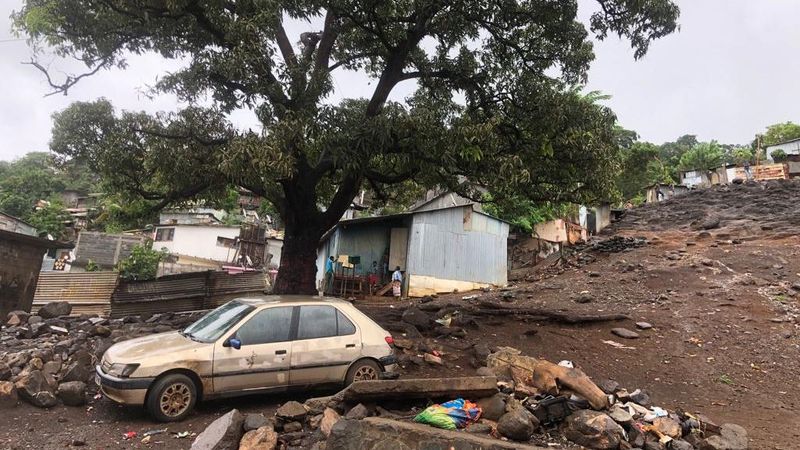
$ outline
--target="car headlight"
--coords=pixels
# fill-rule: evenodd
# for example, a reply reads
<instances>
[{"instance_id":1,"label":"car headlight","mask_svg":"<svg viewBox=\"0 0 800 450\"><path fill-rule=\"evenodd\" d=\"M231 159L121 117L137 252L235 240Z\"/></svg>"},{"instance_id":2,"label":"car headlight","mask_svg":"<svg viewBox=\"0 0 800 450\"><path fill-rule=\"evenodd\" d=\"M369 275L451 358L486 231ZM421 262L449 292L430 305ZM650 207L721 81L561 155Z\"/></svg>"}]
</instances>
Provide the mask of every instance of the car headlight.
<instances>
[{"instance_id":1,"label":"car headlight","mask_svg":"<svg viewBox=\"0 0 800 450\"><path fill-rule=\"evenodd\" d=\"M107 372L110 375L118 377L125 378L131 375L141 364L126 364L118 363L111 365Z\"/></svg>"}]
</instances>

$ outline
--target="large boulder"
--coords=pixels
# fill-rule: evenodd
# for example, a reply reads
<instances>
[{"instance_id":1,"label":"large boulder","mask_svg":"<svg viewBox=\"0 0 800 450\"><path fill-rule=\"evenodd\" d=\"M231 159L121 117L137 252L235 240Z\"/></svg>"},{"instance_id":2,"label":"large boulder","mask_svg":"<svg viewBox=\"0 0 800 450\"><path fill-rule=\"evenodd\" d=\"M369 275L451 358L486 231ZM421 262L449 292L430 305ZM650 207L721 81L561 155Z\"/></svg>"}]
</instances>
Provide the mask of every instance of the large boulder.
<instances>
[{"instance_id":1,"label":"large boulder","mask_svg":"<svg viewBox=\"0 0 800 450\"><path fill-rule=\"evenodd\" d=\"M515 441L524 442L530 440L535 430L539 425L539 420L524 408L516 408L503 415L498 422L497 427L497 431L503 436Z\"/></svg>"},{"instance_id":2,"label":"large boulder","mask_svg":"<svg viewBox=\"0 0 800 450\"><path fill-rule=\"evenodd\" d=\"M739 425L731 424L723 424L720 428L720 434L712 436L700 443L699 450L747 450L749 445L746 430Z\"/></svg>"},{"instance_id":3,"label":"large boulder","mask_svg":"<svg viewBox=\"0 0 800 450\"><path fill-rule=\"evenodd\" d=\"M0 381L0 410L17 406L18 400L18 396L17 391L13 383L6 381Z\"/></svg>"},{"instance_id":4,"label":"large boulder","mask_svg":"<svg viewBox=\"0 0 800 450\"><path fill-rule=\"evenodd\" d=\"M211 423L194 441L190 450L238 450L243 432L243 426L244 418L238 410L234 409Z\"/></svg>"},{"instance_id":5,"label":"large boulder","mask_svg":"<svg viewBox=\"0 0 800 450\"><path fill-rule=\"evenodd\" d=\"M401 319L404 322L415 326L418 330L423 331L431 329L434 322L432 316L416 307L410 307L403 312Z\"/></svg>"},{"instance_id":6,"label":"large boulder","mask_svg":"<svg viewBox=\"0 0 800 450\"><path fill-rule=\"evenodd\" d=\"M579 410L567 418L564 433L565 437L576 444L592 449L603 450L615 450L619 448L620 442L624 440L624 429L606 414L590 410Z\"/></svg>"},{"instance_id":7,"label":"large boulder","mask_svg":"<svg viewBox=\"0 0 800 450\"><path fill-rule=\"evenodd\" d=\"M493 396L484 398L477 401L478 406L480 406L482 411L481 417L496 422L505 414L506 406L506 402L504 396L500 394L496 394Z\"/></svg>"},{"instance_id":8,"label":"large boulder","mask_svg":"<svg viewBox=\"0 0 800 450\"><path fill-rule=\"evenodd\" d=\"M278 434L273 429L271 425L267 426L264 426L255 430L248 431L242 438L239 445L239 450L273 450L277 447L278 439Z\"/></svg>"},{"instance_id":9,"label":"large boulder","mask_svg":"<svg viewBox=\"0 0 800 450\"><path fill-rule=\"evenodd\" d=\"M34 370L20 378L15 385L21 398L35 406L43 408L47 408L52 407L58 404L54 390L54 380L50 379L39 370Z\"/></svg>"},{"instance_id":10,"label":"large boulder","mask_svg":"<svg viewBox=\"0 0 800 450\"><path fill-rule=\"evenodd\" d=\"M87 388L86 383L79 381L71 381L60 384L58 388L58 396L65 405L70 406L83 406L86 402L86 392Z\"/></svg>"},{"instance_id":11,"label":"large boulder","mask_svg":"<svg viewBox=\"0 0 800 450\"><path fill-rule=\"evenodd\" d=\"M90 366L84 364L80 361L75 361L67 367L62 378L64 382L79 381L84 382L88 380L93 373Z\"/></svg>"},{"instance_id":12,"label":"large boulder","mask_svg":"<svg viewBox=\"0 0 800 450\"><path fill-rule=\"evenodd\" d=\"M50 302L40 308L36 314L44 319L49 319L58 317L63 316L69 316L72 310L72 306L67 302Z\"/></svg>"}]
</instances>

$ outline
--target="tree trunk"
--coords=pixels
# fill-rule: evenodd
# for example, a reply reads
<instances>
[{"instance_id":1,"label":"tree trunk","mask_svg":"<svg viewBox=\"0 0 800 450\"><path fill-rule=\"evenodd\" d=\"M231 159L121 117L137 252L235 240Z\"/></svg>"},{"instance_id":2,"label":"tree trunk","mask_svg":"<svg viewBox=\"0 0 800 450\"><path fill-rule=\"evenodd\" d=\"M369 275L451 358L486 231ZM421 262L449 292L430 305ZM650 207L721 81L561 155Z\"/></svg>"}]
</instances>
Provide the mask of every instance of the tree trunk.
<instances>
[{"instance_id":1,"label":"tree trunk","mask_svg":"<svg viewBox=\"0 0 800 450\"><path fill-rule=\"evenodd\" d=\"M317 249L321 237L324 231L320 231L316 226L307 224L303 226L302 222L290 226L287 222L281 256L281 262L273 291L276 294L300 294L313 295L317 294L316 277L316 265Z\"/></svg>"}]
</instances>

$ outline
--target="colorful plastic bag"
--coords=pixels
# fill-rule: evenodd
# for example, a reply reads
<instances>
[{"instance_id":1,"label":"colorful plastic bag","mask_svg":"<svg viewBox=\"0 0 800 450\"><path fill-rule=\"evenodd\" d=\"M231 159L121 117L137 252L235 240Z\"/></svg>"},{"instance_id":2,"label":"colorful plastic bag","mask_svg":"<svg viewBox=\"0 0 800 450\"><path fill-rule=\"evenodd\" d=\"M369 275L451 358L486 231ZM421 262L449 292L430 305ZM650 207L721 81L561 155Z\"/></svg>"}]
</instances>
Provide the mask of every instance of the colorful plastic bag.
<instances>
[{"instance_id":1,"label":"colorful plastic bag","mask_svg":"<svg viewBox=\"0 0 800 450\"><path fill-rule=\"evenodd\" d=\"M453 430L459 428L463 428L479 419L482 412L480 407L476 404L459 398L442 404L438 404L430 406L420 413L414 419L415 422L427 424L439 428Z\"/></svg>"}]
</instances>

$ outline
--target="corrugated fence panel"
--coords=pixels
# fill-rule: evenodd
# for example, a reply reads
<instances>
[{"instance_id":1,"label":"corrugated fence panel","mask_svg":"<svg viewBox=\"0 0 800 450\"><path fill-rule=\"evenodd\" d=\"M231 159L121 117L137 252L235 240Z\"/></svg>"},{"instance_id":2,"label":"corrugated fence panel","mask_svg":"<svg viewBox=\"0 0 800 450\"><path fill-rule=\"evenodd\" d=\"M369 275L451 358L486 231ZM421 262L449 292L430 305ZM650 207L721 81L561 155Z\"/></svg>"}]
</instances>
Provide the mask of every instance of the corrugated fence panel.
<instances>
[{"instance_id":1,"label":"corrugated fence panel","mask_svg":"<svg viewBox=\"0 0 800 450\"><path fill-rule=\"evenodd\" d=\"M221 295L249 292L254 292L263 291L266 287L266 274L259 272L247 272L239 274L229 274L225 272L212 272L210 276L209 295L211 298Z\"/></svg>"},{"instance_id":2,"label":"corrugated fence panel","mask_svg":"<svg viewBox=\"0 0 800 450\"><path fill-rule=\"evenodd\" d=\"M41 272L39 278L33 302L33 311L37 311L43 305L52 302L61 301L70 303L73 307L72 314L97 314L108 315L110 308L111 297L117 285L119 275L115 272L93 272L77 273Z\"/></svg>"}]
</instances>

